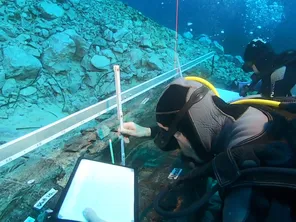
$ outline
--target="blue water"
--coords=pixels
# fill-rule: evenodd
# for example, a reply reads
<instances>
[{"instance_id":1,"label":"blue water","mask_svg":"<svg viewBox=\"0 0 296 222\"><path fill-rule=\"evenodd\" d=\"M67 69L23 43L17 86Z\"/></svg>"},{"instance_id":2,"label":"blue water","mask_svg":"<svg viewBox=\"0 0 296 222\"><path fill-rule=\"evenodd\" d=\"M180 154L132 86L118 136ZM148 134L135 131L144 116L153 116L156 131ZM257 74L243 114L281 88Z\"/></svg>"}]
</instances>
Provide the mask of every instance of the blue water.
<instances>
[{"instance_id":1,"label":"blue water","mask_svg":"<svg viewBox=\"0 0 296 222\"><path fill-rule=\"evenodd\" d=\"M292 0L214 0L179 0L179 33L183 33L192 30L191 32L195 38L202 34L206 34L223 45L226 53L238 55L242 55L245 47L248 42L255 38L260 37L272 43L274 49L278 52L289 49L296 49L296 17L295 15L296 1ZM128 5L139 10L144 14L162 25L175 30L176 0L122 0ZM273 2L282 7L282 16L277 13L273 13L266 8L272 8ZM273 21L273 17L277 17L281 17L280 21ZM186 25L189 21L193 24L190 26ZM258 20L258 14L260 17Z\"/></svg>"}]
</instances>

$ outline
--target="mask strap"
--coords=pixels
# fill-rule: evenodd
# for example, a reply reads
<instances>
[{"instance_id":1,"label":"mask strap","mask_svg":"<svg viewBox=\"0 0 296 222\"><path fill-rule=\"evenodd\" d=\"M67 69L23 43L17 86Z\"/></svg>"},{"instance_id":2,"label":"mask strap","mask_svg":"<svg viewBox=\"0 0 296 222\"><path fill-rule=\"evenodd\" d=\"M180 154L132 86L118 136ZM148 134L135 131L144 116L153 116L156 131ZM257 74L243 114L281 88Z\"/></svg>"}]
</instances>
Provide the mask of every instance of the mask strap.
<instances>
[{"instance_id":1,"label":"mask strap","mask_svg":"<svg viewBox=\"0 0 296 222\"><path fill-rule=\"evenodd\" d=\"M161 144L159 145L163 146L167 145L167 144L177 131L177 127L179 123L183 118L186 113L193 105L202 100L209 90L207 87L203 86L202 87L195 90L190 97L190 99L185 104L183 107L178 113L173 121L169 127L169 131L166 134L166 140L161 140L160 142Z\"/></svg>"}]
</instances>

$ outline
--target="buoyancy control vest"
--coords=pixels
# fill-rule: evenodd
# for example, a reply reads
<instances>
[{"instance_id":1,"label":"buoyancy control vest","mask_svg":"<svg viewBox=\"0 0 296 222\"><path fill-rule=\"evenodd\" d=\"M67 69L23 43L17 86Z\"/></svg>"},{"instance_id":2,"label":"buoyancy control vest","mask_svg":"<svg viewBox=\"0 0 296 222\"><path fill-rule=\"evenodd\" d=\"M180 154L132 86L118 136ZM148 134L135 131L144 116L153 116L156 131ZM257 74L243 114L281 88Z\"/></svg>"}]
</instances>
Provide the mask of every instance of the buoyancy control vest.
<instances>
[{"instance_id":1,"label":"buoyancy control vest","mask_svg":"<svg viewBox=\"0 0 296 222\"><path fill-rule=\"evenodd\" d=\"M162 209L159 205L159 201L169 192L177 187L179 188L197 177L207 177L207 171L208 167L204 166L192 170L188 175L181 179L174 185L170 186L164 191L159 194L155 200L154 205L156 211L161 215L167 217L180 217L185 216L197 210L206 203L213 194L222 189L233 189L234 187L247 186L258 186L273 187L288 188L296 190L296 168L272 167L255 167L239 170L239 174L230 182L224 184L222 180L199 200L186 209L178 212L169 212ZM245 139L243 139L244 135L238 136L235 138L240 141L231 145L231 140L224 139L224 143L229 143L228 147L233 148L248 144L258 145L263 143L267 144L276 141L281 141L296 149L296 114L287 111L283 109L273 109L269 107L260 105L252 105L250 109L254 109L263 113L267 117L266 126L261 132L252 135ZM296 98L276 98L274 100L294 103ZM227 164L220 166L221 170L230 168L229 174L238 172L231 172L231 161L228 168ZM217 139L217 144L221 144L221 140ZM234 132L239 129L234 127L232 130ZM222 150L216 150L217 154ZM241 117L243 120L244 116Z\"/></svg>"}]
</instances>

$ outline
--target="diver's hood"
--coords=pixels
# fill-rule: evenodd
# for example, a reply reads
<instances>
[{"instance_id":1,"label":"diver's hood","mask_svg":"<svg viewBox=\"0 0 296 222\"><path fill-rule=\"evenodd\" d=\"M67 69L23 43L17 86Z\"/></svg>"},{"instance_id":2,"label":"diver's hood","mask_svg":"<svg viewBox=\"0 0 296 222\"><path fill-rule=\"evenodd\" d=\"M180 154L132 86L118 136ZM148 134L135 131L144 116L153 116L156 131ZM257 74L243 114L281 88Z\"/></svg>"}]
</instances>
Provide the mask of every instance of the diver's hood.
<instances>
[{"instance_id":1,"label":"diver's hood","mask_svg":"<svg viewBox=\"0 0 296 222\"><path fill-rule=\"evenodd\" d=\"M253 39L247 46L244 53L244 59L245 63L243 64L242 68L244 72L248 72L252 71L252 65L256 65L256 67L260 73L265 73L270 72L274 63L275 57L276 56L274 51L272 47L269 43L267 43L260 39Z\"/></svg>"},{"instance_id":2,"label":"diver's hood","mask_svg":"<svg viewBox=\"0 0 296 222\"><path fill-rule=\"evenodd\" d=\"M178 131L184 134L193 146L198 143L192 141L199 140L202 147L192 147L200 158L203 159L202 156L209 155L212 146L215 142L222 128L227 120L233 121L233 118L221 111L213 101L214 93L200 83L195 81L188 81L183 78L179 78L169 85L160 98L156 110L156 116L157 122L170 128L168 132L163 130L159 133L155 139L156 144L163 150L171 150L175 148L169 146L174 134ZM184 133L187 127L180 130L179 125L184 119L185 115L188 120L188 130L195 132L188 137L188 133Z\"/></svg>"}]
</instances>

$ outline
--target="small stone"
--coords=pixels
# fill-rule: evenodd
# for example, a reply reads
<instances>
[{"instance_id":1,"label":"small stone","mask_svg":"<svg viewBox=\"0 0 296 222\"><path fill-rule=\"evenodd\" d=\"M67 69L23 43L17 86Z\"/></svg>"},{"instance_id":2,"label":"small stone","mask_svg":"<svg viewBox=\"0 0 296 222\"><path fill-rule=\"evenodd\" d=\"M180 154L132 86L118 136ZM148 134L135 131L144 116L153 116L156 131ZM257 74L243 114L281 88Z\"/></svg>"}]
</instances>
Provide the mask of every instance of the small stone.
<instances>
[{"instance_id":1,"label":"small stone","mask_svg":"<svg viewBox=\"0 0 296 222\"><path fill-rule=\"evenodd\" d=\"M109 41L112 41L113 37L113 32L110 30L108 29L104 31L104 38Z\"/></svg>"},{"instance_id":2,"label":"small stone","mask_svg":"<svg viewBox=\"0 0 296 222\"><path fill-rule=\"evenodd\" d=\"M94 48L96 49L96 53L99 53L100 52L100 48L101 47L97 46Z\"/></svg>"},{"instance_id":3,"label":"small stone","mask_svg":"<svg viewBox=\"0 0 296 222\"><path fill-rule=\"evenodd\" d=\"M10 37L14 38L18 36L20 32L19 30L18 30L12 25L10 23L0 22L0 30L2 30Z\"/></svg>"},{"instance_id":4,"label":"small stone","mask_svg":"<svg viewBox=\"0 0 296 222\"><path fill-rule=\"evenodd\" d=\"M34 87L30 86L26 88L25 88L20 91L20 94L24 96L29 96L35 94L37 91L38 90Z\"/></svg>"},{"instance_id":5,"label":"small stone","mask_svg":"<svg viewBox=\"0 0 296 222\"><path fill-rule=\"evenodd\" d=\"M215 42L214 40L213 45L218 53L219 54L224 54L224 50L223 46L221 46L216 40Z\"/></svg>"},{"instance_id":6,"label":"small stone","mask_svg":"<svg viewBox=\"0 0 296 222\"><path fill-rule=\"evenodd\" d=\"M200 37L198 41L202 44L209 45L213 42L212 41L208 36L204 35L200 36Z\"/></svg>"},{"instance_id":7,"label":"small stone","mask_svg":"<svg viewBox=\"0 0 296 222\"><path fill-rule=\"evenodd\" d=\"M6 34L7 33L2 30L0 30L0 42L4 42L8 40L9 38L10 37Z\"/></svg>"},{"instance_id":8,"label":"small stone","mask_svg":"<svg viewBox=\"0 0 296 222\"><path fill-rule=\"evenodd\" d=\"M111 51L113 50L107 49L101 51L102 55L107 57L108 58L112 60L113 59L115 59L115 56L113 52Z\"/></svg>"},{"instance_id":9,"label":"small stone","mask_svg":"<svg viewBox=\"0 0 296 222\"><path fill-rule=\"evenodd\" d=\"M103 85L99 87L97 85L96 89L98 92L97 88L99 88L99 91L100 95L105 96L106 96L114 92L115 92L116 88L115 90L115 85L112 81L111 83L109 82L104 82L104 84Z\"/></svg>"},{"instance_id":10,"label":"small stone","mask_svg":"<svg viewBox=\"0 0 296 222\"><path fill-rule=\"evenodd\" d=\"M98 69L107 70L108 70L110 64L110 60L106 57L104 56L94 55L91 60L91 64Z\"/></svg>"},{"instance_id":11,"label":"small stone","mask_svg":"<svg viewBox=\"0 0 296 222\"><path fill-rule=\"evenodd\" d=\"M116 42L120 40L127 34L128 34L129 31L125 28L123 28L117 31L117 32L113 34L113 41Z\"/></svg>"},{"instance_id":12,"label":"small stone","mask_svg":"<svg viewBox=\"0 0 296 222\"><path fill-rule=\"evenodd\" d=\"M24 34L20 34L16 39L18 42L23 43L31 39L30 35Z\"/></svg>"},{"instance_id":13,"label":"small stone","mask_svg":"<svg viewBox=\"0 0 296 222\"><path fill-rule=\"evenodd\" d=\"M244 63L244 61L241 56L235 56L233 62L234 62L236 66L241 67Z\"/></svg>"},{"instance_id":14,"label":"small stone","mask_svg":"<svg viewBox=\"0 0 296 222\"><path fill-rule=\"evenodd\" d=\"M159 58L158 59L157 55L153 54L155 55L153 55L148 59L147 63L150 68L154 70L162 70L163 65Z\"/></svg>"},{"instance_id":15,"label":"small stone","mask_svg":"<svg viewBox=\"0 0 296 222\"><path fill-rule=\"evenodd\" d=\"M76 17L77 19L77 14L71 7L66 13L70 20L73 21Z\"/></svg>"},{"instance_id":16,"label":"small stone","mask_svg":"<svg viewBox=\"0 0 296 222\"><path fill-rule=\"evenodd\" d=\"M192 33L190 32L185 32L183 35L184 37L188 39L192 39L193 37Z\"/></svg>"},{"instance_id":17,"label":"small stone","mask_svg":"<svg viewBox=\"0 0 296 222\"><path fill-rule=\"evenodd\" d=\"M68 76L68 80L69 84L68 89L71 94L72 92L72 94L77 92L81 86L82 82L82 79L80 75L78 75L73 71L72 70Z\"/></svg>"},{"instance_id":18,"label":"small stone","mask_svg":"<svg viewBox=\"0 0 296 222\"><path fill-rule=\"evenodd\" d=\"M20 7L24 7L26 4L26 0L16 0L16 4Z\"/></svg>"},{"instance_id":19,"label":"small stone","mask_svg":"<svg viewBox=\"0 0 296 222\"><path fill-rule=\"evenodd\" d=\"M118 45L116 46L112 49L116 52L122 53L126 51L128 47L128 44L124 43L118 43L120 44L116 44Z\"/></svg>"},{"instance_id":20,"label":"small stone","mask_svg":"<svg viewBox=\"0 0 296 222\"><path fill-rule=\"evenodd\" d=\"M2 90L2 94L4 97L8 97L12 94L15 93L17 94L19 90L19 85L18 87L17 83L15 79L7 79L4 84Z\"/></svg>"},{"instance_id":21,"label":"small stone","mask_svg":"<svg viewBox=\"0 0 296 222\"><path fill-rule=\"evenodd\" d=\"M81 0L68 0L73 4L78 4L80 1Z\"/></svg>"},{"instance_id":22,"label":"small stone","mask_svg":"<svg viewBox=\"0 0 296 222\"><path fill-rule=\"evenodd\" d=\"M129 80L135 75L133 73L129 73L121 72L120 78L122 79L120 80Z\"/></svg>"},{"instance_id":23,"label":"small stone","mask_svg":"<svg viewBox=\"0 0 296 222\"><path fill-rule=\"evenodd\" d=\"M27 184L29 184L29 185L34 183L36 181L33 179L28 181L27 180Z\"/></svg>"},{"instance_id":24,"label":"small stone","mask_svg":"<svg viewBox=\"0 0 296 222\"><path fill-rule=\"evenodd\" d=\"M96 71L96 69L91 63L91 57L87 55L85 55L81 61L81 63L80 63L83 68L88 71Z\"/></svg>"},{"instance_id":25,"label":"small stone","mask_svg":"<svg viewBox=\"0 0 296 222\"><path fill-rule=\"evenodd\" d=\"M50 35L48 30L44 29L42 29L42 36L46 38L50 37L48 36Z\"/></svg>"},{"instance_id":26,"label":"small stone","mask_svg":"<svg viewBox=\"0 0 296 222\"><path fill-rule=\"evenodd\" d=\"M109 127L105 125L102 125L98 128L97 133L97 134L101 140L108 136L109 135L111 131Z\"/></svg>"},{"instance_id":27,"label":"small stone","mask_svg":"<svg viewBox=\"0 0 296 222\"><path fill-rule=\"evenodd\" d=\"M35 32L35 34L39 35L37 34L41 33L41 29L40 28L36 28L34 32Z\"/></svg>"},{"instance_id":28,"label":"small stone","mask_svg":"<svg viewBox=\"0 0 296 222\"><path fill-rule=\"evenodd\" d=\"M140 46L146 48L152 48L152 43L150 39L148 38L143 38L141 41L141 42Z\"/></svg>"},{"instance_id":29,"label":"small stone","mask_svg":"<svg viewBox=\"0 0 296 222\"><path fill-rule=\"evenodd\" d=\"M64 30L65 29L61 27L57 27L56 30L58 32L63 32Z\"/></svg>"},{"instance_id":30,"label":"small stone","mask_svg":"<svg viewBox=\"0 0 296 222\"><path fill-rule=\"evenodd\" d=\"M5 73L2 66L0 66L0 90L2 88L5 83L6 79L5 81Z\"/></svg>"},{"instance_id":31,"label":"small stone","mask_svg":"<svg viewBox=\"0 0 296 222\"><path fill-rule=\"evenodd\" d=\"M107 44L106 40L100 37L96 37L93 42L92 44L96 46L105 47L107 46Z\"/></svg>"},{"instance_id":32,"label":"small stone","mask_svg":"<svg viewBox=\"0 0 296 222\"><path fill-rule=\"evenodd\" d=\"M63 9L65 10L69 10L70 9L70 5L68 4L63 4Z\"/></svg>"},{"instance_id":33,"label":"small stone","mask_svg":"<svg viewBox=\"0 0 296 222\"><path fill-rule=\"evenodd\" d=\"M26 45L22 47L25 51L32 55L36 57L40 57L41 55L40 51L37 49L27 45Z\"/></svg>"},{"instance_id":34,"label":"small stone","mask_svg":"<svg viewBox=\"0 0 296 222\"><path fill-rule=\"evenodd\" d=\"M137 67L135 68L139 68L141 64L141 59L142 59L144 54L143 53L140 49L132 49L129 53L130 55L129 56L130 62L134 64Z\"/></svg>"},{"instance_id":35,"label":"small stone","mask_svg":"<svg viewBox=\"0 0 296 222\"><path fill-rule=\"evenodd\" d=\"M95 87L96 86L98 82L100 77L99 73L95 72L87 72L87 74L85 80L84 79L85 84L91 87Z\"/></svg>"}]
</instances>

